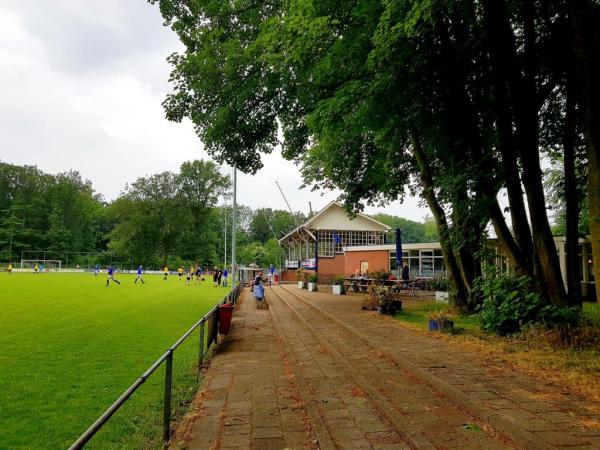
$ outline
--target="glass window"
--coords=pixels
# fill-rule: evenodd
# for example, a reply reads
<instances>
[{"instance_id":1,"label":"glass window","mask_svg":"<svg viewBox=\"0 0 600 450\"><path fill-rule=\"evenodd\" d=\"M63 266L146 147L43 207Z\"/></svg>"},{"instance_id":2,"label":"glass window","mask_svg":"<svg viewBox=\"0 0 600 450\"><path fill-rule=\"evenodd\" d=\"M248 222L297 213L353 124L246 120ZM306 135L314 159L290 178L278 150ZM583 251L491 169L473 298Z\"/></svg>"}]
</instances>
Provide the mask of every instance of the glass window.
<instances>
[{"instance_id":1,"label":"glass window","mask_svg":"<svg viewBox=\"0 0 600 450\"><path fill-rule=\"evenodd\" d=\"M433 277L434 273L433 254L433 250L421 250L421 267L420 276L425 277Z\"/></svg>"}]
</instances>

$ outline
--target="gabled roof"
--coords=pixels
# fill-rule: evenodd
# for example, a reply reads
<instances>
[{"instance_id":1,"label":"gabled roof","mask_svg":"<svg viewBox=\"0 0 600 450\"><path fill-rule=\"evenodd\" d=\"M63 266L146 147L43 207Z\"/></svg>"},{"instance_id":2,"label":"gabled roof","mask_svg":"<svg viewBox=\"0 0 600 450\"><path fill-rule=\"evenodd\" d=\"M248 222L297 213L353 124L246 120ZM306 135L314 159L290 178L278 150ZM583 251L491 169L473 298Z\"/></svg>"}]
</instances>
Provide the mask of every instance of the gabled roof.
<instances>
[{"instance_id":1,"label":"gabled roof","mask_svg":"<svg viewBox=\"0 0 600 450\"><path fill-rule=\"evenodd\" d=\"M343 209L344 207L342 204L336 201L332 201L329 203L316 214L307 221L304 225L305 227L310 228L310 224L315 222L317 218L318 218L328 210L332 208L334 205L339 207ZM357 213L357 217L361 217L378 225L382 227L387 231L391 230L391 227L387 225L382 223L371 217L362 213Z\"/></svg>"},{"instance_id":2,"label":"gabled roof","mask_svg":"<svg viewBox=\"0 0 600 450\"><path fill-rule=\"evenodd\" d=\"M322 220L326 213L333 208L338 208L343 209L343 205L336 201L331 201L316 214L310 218L303 224L292 230L279 240L280 243L295 233L303 229L310 233L308 230L313 229L315 224L321 219ZM358 212L357 217L370 222L382 231L389 231L391 227L378 221L367 215Z\"/></svg>"}]
</instances>

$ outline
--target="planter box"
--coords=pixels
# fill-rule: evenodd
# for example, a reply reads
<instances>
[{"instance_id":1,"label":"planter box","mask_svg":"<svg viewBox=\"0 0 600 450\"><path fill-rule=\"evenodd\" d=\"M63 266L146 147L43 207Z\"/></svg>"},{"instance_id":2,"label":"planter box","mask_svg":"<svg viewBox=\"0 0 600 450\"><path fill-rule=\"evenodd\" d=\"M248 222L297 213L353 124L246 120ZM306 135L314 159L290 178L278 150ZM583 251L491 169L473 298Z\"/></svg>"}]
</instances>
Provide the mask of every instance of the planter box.
<instances>
[{"instance_id":1,"label":"planter box","mask_svg":"<svg viewBox=\"0 0 600 450\"><path fill-rule=\"evenodd\" d=\"M429 319L428 322L428 327L429 331L453 332L454 326L454 322L450 320L438 321Z\"/></svg>"},{"instance_id":2,"label":"planter box","mask_svg":"<svg viewBox=\"0 0 600 450\"><path fill-rule=\"evenodd\" d=\"M378 313L384 315L389 315L393 316L399 311L402 309L402 301L394 301L393 303L385 306L379 306L377 309Z\"/></svg>"},{"instance_id":3,"label":"planter box","mask_svg":"<svg viewBox=\"0 0 600 450\"><path fill-rule=\"evenodd\" d=\"M308 285L308 291L311 292L316 292L317 290L317 283L315 282L309 282Z\"/></svg>"},{"instance_id":4,"label":"planter box","mask_svg":"<svg viewBox=\"0 0 600 450\"><path fill-rule=\"evenodd\" d=\"M305 283L302 281L298 281L298 288L300 289L304 289L305 287Z\"/></svg>"},{"instance_id":5,"label":"planter box","mask_svg":"<svg viewBox=\"0 0 600 450\"><path fill-rule=\"evenodd\" d=\"M436 302L447 303L449 302L449 292L445 291L436 291L435 294L435 298Z\"/></svg>"},{"instance_id":6,"label":"planter box","mask_svg":"<svg viewBox=\"0 0 600 450\"><path fill-rule=\"evenodd\" d=\"M335 295L345 295L344 288L342 285L332 285L333 293Z\"/></svg>"}]
</instances>

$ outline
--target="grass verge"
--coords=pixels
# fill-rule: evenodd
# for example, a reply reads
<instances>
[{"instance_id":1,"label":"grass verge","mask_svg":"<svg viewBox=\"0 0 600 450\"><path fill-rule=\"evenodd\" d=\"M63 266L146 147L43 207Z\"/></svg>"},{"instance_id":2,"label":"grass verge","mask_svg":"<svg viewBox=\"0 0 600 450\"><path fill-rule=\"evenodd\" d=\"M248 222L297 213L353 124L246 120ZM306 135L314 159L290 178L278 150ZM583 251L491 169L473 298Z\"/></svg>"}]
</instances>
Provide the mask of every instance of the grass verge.
<instances>
[{"instance_id":1,"label":"grass verge","mask_svg":"<svg viewBox=\"0 0 600 450\"><path fill-rule=\"evenodd\" d=\"M542 339L522 335L516 336L502 337L486 334L479 329L477 317L457 314L448 304L405 298L403 302L403 309L395 317L402 325L453 343L467 350L475 351L483 355L490 363L507 366L528 374L535 378L547 380L565 386L572 391L576 392L595 402L600 402L600 350L597 346L582 349L560 348ZM427 331L428 316L432 313L445 312L455 323L455 334L450 334ZM584 315L600 326L600 306L595 303L585 303L584 308Z\"/></svg>"}]
</instances>

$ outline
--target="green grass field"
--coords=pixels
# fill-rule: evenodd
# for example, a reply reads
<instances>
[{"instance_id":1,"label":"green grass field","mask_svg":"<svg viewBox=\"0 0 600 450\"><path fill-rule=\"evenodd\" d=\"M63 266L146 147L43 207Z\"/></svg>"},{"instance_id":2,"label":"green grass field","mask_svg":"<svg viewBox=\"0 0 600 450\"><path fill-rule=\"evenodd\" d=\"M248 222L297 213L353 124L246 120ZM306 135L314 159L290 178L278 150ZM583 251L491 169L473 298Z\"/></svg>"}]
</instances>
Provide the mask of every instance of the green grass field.
<instances>
[{"instance_id":1,"label":"green grass field","mask_svg":"<svg viewBox=\"0 0 600 450\"><path fill-rule=\"evenodd\" d=\"M133 283L134 275L117 275L122 284L105 287L105 276L101 275L96 278L91 274L46 273L38 275L18 273L11 275L0 273L0 449L55 449L67 447L157 358L181 335L226 294L227 288L215 288L209 280L200 285L187 285L173 276L165 283L160 275L147 275L145 285ZM159 448L161 435L163 366L134 395L89 444L88 448ZM194 334L174 354L174 408L181 413L197 389L196 365L198 348L198 335Z\"/></svg>"}]
</instances>

